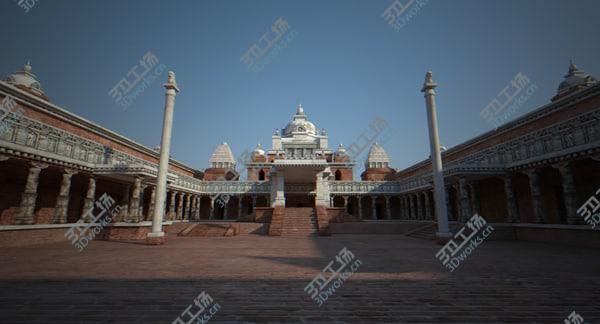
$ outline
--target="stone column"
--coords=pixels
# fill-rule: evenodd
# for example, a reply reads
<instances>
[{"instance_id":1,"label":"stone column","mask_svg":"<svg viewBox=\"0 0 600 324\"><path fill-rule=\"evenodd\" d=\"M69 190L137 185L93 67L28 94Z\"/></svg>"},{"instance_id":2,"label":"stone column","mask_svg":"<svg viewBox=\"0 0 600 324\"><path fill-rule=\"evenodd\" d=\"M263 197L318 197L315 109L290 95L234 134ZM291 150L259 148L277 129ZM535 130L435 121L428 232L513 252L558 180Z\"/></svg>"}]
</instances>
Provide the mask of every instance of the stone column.
<instances>
[{"instance_id":1,"label":"stone column","mask_svg":"<svg viewBox=\"0 0 600 324\"><path fill-rule=\"evenodd\" d=\"M120 201L121 208L120 213L119 211L117 222L123 222L128 220L129 214L130 200L130 196L131 186L126 184L125 188L121 202Z\"/></svg>"},{"instance_id":2,"label":"stone column","mask_svg":"<svg viewBox=\"0 0 600 324\"><path fill-rule=\"evenodd\" d=\"M169 210L168 213L167 219L170 220L174 220L176 216L176 192L174 191L170 191L171 195L170 194L170 199L168 209Z\"/></svg>"},{"instance_id":3,"label":"stone column","mask_svg":"<svg viewBox=\"0 0 600 324\"><path fill-rule=\"evenodd\" d=\"M417 218L418 220L422 220L423 218L423 203L421 197L421 193L418 193L414 195L417 202Z\"/></svg>"},{"instance_id":4,"label":"stone column","mask_svg":"<svg viewBox=\"0 0 600 324\"><path fill-rule=\"evenodd\" d=\"M344 208L345 212L348 212L348 201L349 197L347 196L342 196L342 197L344 201Z\"/></svg>"},{"instance_id":5,"label":"stone column","mask_svg":"<svg viewBox=\"0 0 600 324\"><path fill-rule=\"evenodd\" d=\"M215 198L214 196L210 196L210 210L209 219L214 219L214 208Z\"/></svg>"},{"instance_id":6,"label":"stone column","mask_svg":"<svg viewBox=\"0 0 600 324\"><path fill-rule=\"evenodd\" d=\"M581 224L582 220L577 214L577 205L576 192L572 168L571 164L569 162L558 164L552 166L559 170L561 175L564 202L567 215L567 224Z\"/></svg>"},{"instance_id":7,"label":"stone column","mask_svg":"<svg viewBox=\"0 0 600 324\"><path fill-rule=\"evenodd\" d=\"M242 211L242 207L243 197L244 196L240 195L238 197L238 220L240 220L241 219L243 214Z\"/></svg>"},{"instance_id":8,"label":"stone column","mask_svg":"<svg viewBox=\"0 0 600 324\"><path fill-rule=\"evenodd\" d=\"M140 198L141 193L141 189L142 177L135 177L134 181L133 190L130 201L129 206L129 213L127 213L125 221L128 223L134 223L139 222L139 209L141 197Z\"/></svg>"},{"instance_id":9,"label":"stone column","mask_svg":"<svg viewBox=\"0 0 600 324\"><path fill-rule=\"evenodd\" d=\"M478 185L475 183L469 183L468 185L470 193L471 206L473 214L477 213L478 215L481 211L480 210L479 196L478 191Z\"/></svg>"},{"instance_id":10,"label":"stone column","mask_svg":"<svg viewBox=\"0 0 600 324\"><path fill-rule=\"evenodd\" d=\"M37 196L37 190L39 182L39 176L41 171L49 166L43 163L33 162L30 167L24 191L22 194L20 207L15 220L15 224L19 225L34 224L34 215Z\"/></svg>"},{"instance_id":11,"label":"stone column","mask_svg":"<svg viewBox=\"0 0 600 324\"><path fill-rule=\"evenodd\" d=\"M164 200L166 197L167 179L170 155L170 149L173 120L173 114L176 94L179 90L175 78L175 73L169 70L167 83L164 86L166 90L165 108L160 149L160 155L159 168L157 180L157 192L154 211L153 220L152 232L147 235L147 244L164 244L164 233L162 230L162 226L164 206Z\"/></svg>"},{"instance_id":12,"label":"stone column","mask_svg":"<svg viewBox=\"0 0 600 324\"><path fill-rule=\"evenodd\" d=\"M138 215L138 222L141 222L145 220L144 214L144 210L145 200L146 199L145 195L145 191L148 186L144 184L141 185L140 194L140 203Z\"/></svg>"},{"instance_id":13,"label":"stone column","mask_svg":"<svg viewBox=\"0 0 600 324\"><path fill-rule=\"evenodd\" d=\"M257 206L256 207L257 201L257 197L258 196L254 195L252 197L252 211L250 212L254 213L255 209Z\"/></svg>"},{"instance_id":14,"label":"stone column","mask_svg":"<svg viewBox=\"0 0 600 324\"><path fill-rule=\"evenodd\" d=\"M95 198L96 184L96 180L93 175L88 180L88 186L86 194L84 201L82 212L80 219L89 224L93 219L91 214L87 212L94 207Z\"/></svg>"},{"instance_id":15,"label":"stone column","mask_svg":"<svg viewBox=\"0 0 600 324\"><path fill-rule=\"evenodd\" d=\"M146 220L152 220L153 214L154 216L154 212L156 197L156 191L154 186L151 186L150 189L151 194L150 195L150 201L149 206L148 213L146 217ZM164 207L163 210L164 212Z\"/></svg>"},{"instance_id":16,"label":"stone column","mask_svg":"<svg viewBox=\"0 0 600 324\"><path fill-rule=\"evenodd\" d=\"M372 218L373 220L377 220L376 207L376 201L377 197L375 196L371 196L372 208Z\"/></svg>"},{"instance_id":17,"label":"stone column","mask_svg":"<svg viewBox=\"0 0 600 324\"><path fill-rule=\"evenodd\" d=\"M519 222L519 213L517 207L516 201L512 185L512 180L510 175L503 177L504 184L506 197L506 203L508 214L507 222L514 223Z\"/></svg>"},{"instance_id":18,"label":"stone column","mask_svg":"<svg viewBox=\"0 0 600 324\"><path fill-rule=\"evenodd\" d=\"M177 202L177 206L176 219L178 220L182 220L183 218L183 203L185 195L184 193L178 193L179 198Z\"/></svg>"},{"instance_id":19,"label":"stone column","mask_svg":"<svg viewBox=\"0 0 600 324\"><path fill-rule=\"evenodd\" d=\"M443 170L439 140L438 128L435 97L435 89L438 85L433 81L431 71L427 72L424 84L421 90L424 94L426 101L429 131L431 157L434 186L437 222L437 226L438 230L436 234L437 243L444 244L451 239L452 234L449 230L448 222L448 218L446 206L446 199L444 191L445 185L444 186Z\"/></svg>"},{"instance_id":20,"label":"stone column","mask_svg":"<svg viewBox=\"0 0 600 324\"><path fill-rule=\"evenodd\" d=\"M358 195L357 197L358 209L358 213L359 219L363 220L362 213L362 196Z\"/></svg>"},{"instance_id":21,"label":"stone column","mask_svg":"<svg viewBox=\"0 0 600 324\"><path fill-rule=\"evenodd\" d=\"M431 202L428 190L424 192L425 208L425 219L428 220L432 220L433 218L431 212Z\"/></svg>"},{"instance_id":22,"label":"stone column","mask_svg":"<svg viewBox=\"0 0 600 324\"><path fill-rule=\"evenodd\" d=\"M230 200L230 196L228 195L223 195L222 198L224 203L223 212L223 218L224 220L228 219L228 204Z\"/></svg>"},{"instance_id":23,"label":"stone column","mask_svg":"<svg viewBox=\"0 0 600 324\"><path fill-rule=\"evenodd\" d=\"M191 194L187 194L185 195L186 199L185 204L185 209L183 217L183 219L190 221L191 209L190 211L191 205L191 201L193 196Z\"/></svg>"},{"instance_id":24,"label":"stone column","mask_svg":"<svg viewBox=\"0 0 600 324\"><path fill-rule=\"evenodd\" d=\"M390 200L390 196L384 196L386 204L386 219L389 220L391 219L391 215Z\"/></svg>"},{"instance_id":25,"label":"stone column","mask_svg":"<svg viewBox=\"0 0 600 324\"><path fill-rule=\"evenodd\" d=\"M71 179L73 175L78 172L74 170L65 169L62 178L61 186L59 192L56 202L52 223L57 224L63 224L67 222L67 215L69 199L70 195Z\"/></svg>"},{"instance_id":26,"label":"stone column","mask_svg":"<svg viewBox=\"0 0 600 324\"><path fill-rule=\"evenodd\" d=\"M460 221L464 223L465 223L469 220L472 215L470 209L470 201L467 186L467 182L466 178L462 177L459 180L459 191L460 199L461 213L461 217Z\"/></svg>"},{"instance_id":27,"label":"stone column","mask_svg":"<svg viewBox=\"0 0 600 324\"><path fill-rule=\"evenodd\" d=\"M408 198L409 200L410 215L410 219L412 220L416 219L416 209L415 205L414 196L413 194L409 194Z\"/></svg>"},{"instance_id":28,"label":"stone column","mask_svg":"<svg viewBox=\"0 0 600 324\"><path fill-rule=\"evenodd\" d=\"M539 173L535 170L529 170L524 172L529 178L530 189L534 219L536 223L546 223L545 213L543 209L542 197L541 188L539 184Z\"/></svg>"},{"instance_id":29,"label":"stone column","mask_svg":"<svg viewBox=\"0 0 600 324\"><path fill-rule=\"evenodd\" d=\"M402 218L406 220L409 220L410 218L410 214L408 197L405 194L402 198L402 212L403 214Z\"/></svg>"},{"instance_id":30,"label":"stone column","mask_svg":"<svg viewBox=\"0 0 600 324\"><path fill-rule=\"evenodd\" d=\"M202 197L200 196L196 196L196 207L194 212L194 216L193 216L196 221L200 220L200 216L201 200Z\"/></svg>"}]
</instances>

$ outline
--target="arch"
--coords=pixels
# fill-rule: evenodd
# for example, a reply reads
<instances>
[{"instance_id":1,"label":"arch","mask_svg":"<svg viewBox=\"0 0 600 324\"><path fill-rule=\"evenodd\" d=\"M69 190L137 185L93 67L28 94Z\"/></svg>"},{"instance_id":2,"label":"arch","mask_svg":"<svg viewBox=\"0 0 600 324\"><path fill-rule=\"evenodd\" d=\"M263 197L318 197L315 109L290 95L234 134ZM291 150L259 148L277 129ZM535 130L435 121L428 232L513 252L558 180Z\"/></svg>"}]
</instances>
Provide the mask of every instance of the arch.
<instances>
[{"instance_id":1,"label":"arch","mask_svg":"<svg viewBox=\"0 0 600 324\"><path fill-rule=\"evenodd\" d=\"M342 180L342 174L340 170L338 170L340 169L336 170L335 175L335 180L338 181Z\"/></svg>"},{"instance_id":2,"label":"arch","mask_svg":"<svg viewBox=\"0 0 600 324\"><path fill-rule=\"evenodd\" d=\"M264 170L261 169L259 172L258 176L258 180L260 181L264 181L265 179L265 174Z\"/></svg>"}]
</instances>

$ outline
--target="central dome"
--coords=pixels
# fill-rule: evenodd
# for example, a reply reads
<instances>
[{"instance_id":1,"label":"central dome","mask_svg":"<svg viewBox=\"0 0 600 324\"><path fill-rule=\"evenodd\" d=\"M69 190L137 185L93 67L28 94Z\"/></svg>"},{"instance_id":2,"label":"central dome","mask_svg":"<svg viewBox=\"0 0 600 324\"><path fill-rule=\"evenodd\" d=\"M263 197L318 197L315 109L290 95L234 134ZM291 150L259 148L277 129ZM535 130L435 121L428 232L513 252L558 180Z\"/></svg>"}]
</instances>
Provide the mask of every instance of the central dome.
<instances>
[{"instance_id":1,"label":"central dome","mask_svg":"<svg viewBox=\"0 0 600 324\"><path fill-rule=\"evenodd\" d=\"M288 123L283 132L283 136L289 137L295 134L300 134L317 135L316 128L314 124L307 120L303 107L299 105L294 116L292 122Z\"/></svg>"}]
</instances>

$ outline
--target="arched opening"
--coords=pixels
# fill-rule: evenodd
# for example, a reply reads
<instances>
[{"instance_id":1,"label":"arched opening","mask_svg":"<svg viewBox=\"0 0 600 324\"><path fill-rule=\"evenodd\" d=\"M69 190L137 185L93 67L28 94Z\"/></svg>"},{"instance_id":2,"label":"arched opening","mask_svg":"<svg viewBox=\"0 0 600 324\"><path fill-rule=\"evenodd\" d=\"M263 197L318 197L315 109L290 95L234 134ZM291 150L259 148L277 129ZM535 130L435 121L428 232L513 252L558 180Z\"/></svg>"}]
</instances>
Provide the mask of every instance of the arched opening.
<instances>
[{"instance_id":1,"label":"arched opening","mask_svg":"<svg viewBox=\"0 0 600 324\"><path fill-rule=\"evenodd\" d=\"M264 170L261 169L259 172L258 179L260 181L264 181L265 179L265 174Z\"/></svg>"},{"instance_id":2,"label":"arched opening","mask_svg":"<svg viewBox=\"0 0 600 324\"><path fill-rule=\"evenodd\" d=\"M335 173L335 180L338 181L342 180L342 174L340 170L338 169Z\"/></svg>"}]
</instances>

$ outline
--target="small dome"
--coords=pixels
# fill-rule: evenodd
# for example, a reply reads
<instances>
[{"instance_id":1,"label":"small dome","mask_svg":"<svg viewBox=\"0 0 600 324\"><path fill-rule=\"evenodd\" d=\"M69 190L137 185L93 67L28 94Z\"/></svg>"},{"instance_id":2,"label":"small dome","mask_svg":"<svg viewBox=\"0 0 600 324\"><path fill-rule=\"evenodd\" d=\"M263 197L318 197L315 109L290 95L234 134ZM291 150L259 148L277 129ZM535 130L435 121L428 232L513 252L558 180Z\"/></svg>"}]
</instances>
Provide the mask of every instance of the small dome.
<instances>
[{"instance_id":1,"label":"small dome","mask_svg":"<svg viewBox=\"0 0 600 324\"><path fill-rule=\"evenodd\" d=\"M341 144L338 146L337 155L341 156L346 155L346 150L344 145L342 144Z\"/></svg>"},{"instance_id":2,"label":"small dome","mask_svg":"<svg viewBox=\"0 0 600 324\"><path fill-rule=\"evenodd\" d=\"M36 77L32 72L32 68L29 62L28 62L21 71L18 71L8 76L5 80L7 83L33 93L34 94L45 98L41 85L38 81Z\"/></svg>"},{"instance_id":3,"label":"small dome","mask_svg":"<svg viewBox=\"0 0 600 324\"><path fill-rule=\"evenodd\" d=\"M378 143L374 143L369 152L365 165L366 169L375 168L385 168L389 167L390 159L384 149Z\"/></svg>"},{"instance_id":4,"label":"small dome","mask_svg":"<svg viewBox=\"0 0 600 324\"><path fill-rule=\"evenodd\" d=\"M308 120L301 105L299 105L296 110L296 114L294 116L292 122L288 123L283 132L283 136L289 137L295 134L304 134L317 135L317 129L314 124L309 121Z\"/></svg>"},{"instance_id":5,"label":"small dome","mask_svg":"<svg viewBox=\"0 0 600 324\"><path fill-rule=\"evenodd\" d=\"M227 143L223 142L222 144L218 145L210 159L211 166L214 168L233 168L235 165L235 161L231 150Z\"/></svg>"},{"instance_id":6,"label":"small dome","mask_svg":"<svg viewBox=\"0 0 600 324\"><path fill-rule=\"evenodd\" d=\"M265 152L262 148L261 144L259 142L253 152L254 155L264 155L265 153Z\"/></svg>"},{"instance_id":7,"label":"small dome","mask_svg":"<svg viewBox=\"0 0 600 324\"><path fill-rule=\"evenodd\" d=\"M558 95L560 96L568 93L573 90L577 90L581 88L593 85L597 83L598 79L588 74L583 71L578 69L576 65L571 62L567 75L565 75L565 79L560 84L558 88Z\"/></svg>"}]
</instances>

